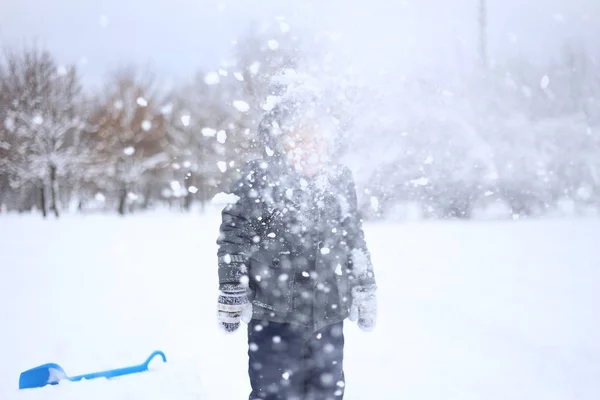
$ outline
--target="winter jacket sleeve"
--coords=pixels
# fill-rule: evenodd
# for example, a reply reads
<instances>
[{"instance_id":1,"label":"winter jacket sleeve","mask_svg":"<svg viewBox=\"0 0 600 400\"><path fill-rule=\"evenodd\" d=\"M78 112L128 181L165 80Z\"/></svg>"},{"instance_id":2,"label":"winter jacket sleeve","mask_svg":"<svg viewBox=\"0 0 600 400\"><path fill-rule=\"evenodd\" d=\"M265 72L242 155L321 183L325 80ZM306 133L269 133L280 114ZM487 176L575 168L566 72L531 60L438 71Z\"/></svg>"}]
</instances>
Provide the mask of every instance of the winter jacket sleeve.
<instances>
[{"instance_id":1,"label":"winter jacket sleeve","mask_svg":"<svg viewBox=\"0 0 600 400\"><path fill-rule=\"evenodd\" d=\"M357 205L357 195L354 180L351 172L348 168L344 168L343 171L345 192L344 196L346 203L346 210L343 222L346 238L346 242L350 251L350 258L349 263L350 275L354 279L353 286L367 286L376 284L371 258L365 239L362 223L362 217Z\"/></svg>"},{"instance_id":2,"label":"winter jacket sleeve","mask_svg":"<svg viewBox=\"0 0 600 400\"><path fill-rule=\"evenodd\" d=\"M247 272L248 260L253 249L253 239L256 235L258 219L261 215L260 206L257 202L258 184L259 179L257 175L259 170L254 162L249 162L241 173L240 177L231 188L230 193L234 195L233 202L224 207L221 214L222 218L219 236L217 240L218 269L219 283L221 287L228 284L238 284Z\"/></svg>"}]
</instances>

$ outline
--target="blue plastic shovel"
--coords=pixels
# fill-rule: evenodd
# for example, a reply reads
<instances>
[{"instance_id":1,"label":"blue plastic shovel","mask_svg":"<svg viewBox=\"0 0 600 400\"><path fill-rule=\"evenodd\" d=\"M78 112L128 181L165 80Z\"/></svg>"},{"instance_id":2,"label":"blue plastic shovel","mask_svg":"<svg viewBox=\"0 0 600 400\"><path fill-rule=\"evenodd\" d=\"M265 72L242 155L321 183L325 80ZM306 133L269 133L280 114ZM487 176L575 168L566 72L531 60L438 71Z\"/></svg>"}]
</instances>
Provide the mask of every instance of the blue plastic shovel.
<instances>
[{"instance_id":1,"label":"blue plastic shovel","mask_svg":"<svg viewBox=\"0 0 600 400\"><path fill-rule=\"evenodd\" d=\"M150 363L156 356L160 356L165 363L167 361L165 354L161 351L155 351L149 356L145 362L139 365L110 370L71 377L67 376L62 367L54 363L45 364L21 373L19 381L19 389L24 389L44 387L49 384L54 385L58 384L61 380L66 380L74 382L86 379L86 380L98 378L110 378L147 371Z\"/></svg>"}]
</instances>

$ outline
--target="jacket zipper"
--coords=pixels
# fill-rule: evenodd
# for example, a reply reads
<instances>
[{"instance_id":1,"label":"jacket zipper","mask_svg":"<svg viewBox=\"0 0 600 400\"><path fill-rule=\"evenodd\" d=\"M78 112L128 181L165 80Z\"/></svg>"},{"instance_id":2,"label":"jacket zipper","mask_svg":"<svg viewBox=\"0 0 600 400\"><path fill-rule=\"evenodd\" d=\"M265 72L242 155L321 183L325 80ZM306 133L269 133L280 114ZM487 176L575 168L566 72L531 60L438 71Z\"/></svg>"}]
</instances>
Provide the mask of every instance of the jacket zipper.
<instances>
[{"instance_id":1,"label":"jacket zipper","mask_svg":"<svg viewBox=\"0 0 600 400\"><path fill-rule=\"evenodd\" d=\"M320 227L321 217L321 209L317 207L317 217L316 221L317 233L315 255L315 266L314 270L315 276L313 286L313 299L312 308L313 330L316 331L317 329L317 320L315 311L316 309L315 305L318 295L318 274L319 262L320 258L319 257L321 249L322 242L319 231Z\"/></svg>"}]
</instances>

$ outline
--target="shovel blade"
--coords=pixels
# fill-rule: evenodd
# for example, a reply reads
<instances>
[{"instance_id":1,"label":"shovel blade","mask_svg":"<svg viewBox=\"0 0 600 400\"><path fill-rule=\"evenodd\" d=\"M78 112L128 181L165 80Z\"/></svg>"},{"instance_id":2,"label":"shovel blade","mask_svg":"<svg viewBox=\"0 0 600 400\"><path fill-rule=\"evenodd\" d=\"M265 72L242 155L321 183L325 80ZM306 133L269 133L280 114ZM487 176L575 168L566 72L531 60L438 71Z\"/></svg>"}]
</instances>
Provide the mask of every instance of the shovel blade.
<instances>
[{"instance_id":1,"label":"shovel blade","mask_svg":"<svg viewBox=\"0 0 600 400\"><path fill-rule=\"evenodd\" d=\"M19 389L39 388L49 384L53 385L58 384L60 380L64 379L66 375L63 369L57 364L51 363L49 364L45 364L31 369L21 373L19 381Z\"/></svg>"}]
</instances>

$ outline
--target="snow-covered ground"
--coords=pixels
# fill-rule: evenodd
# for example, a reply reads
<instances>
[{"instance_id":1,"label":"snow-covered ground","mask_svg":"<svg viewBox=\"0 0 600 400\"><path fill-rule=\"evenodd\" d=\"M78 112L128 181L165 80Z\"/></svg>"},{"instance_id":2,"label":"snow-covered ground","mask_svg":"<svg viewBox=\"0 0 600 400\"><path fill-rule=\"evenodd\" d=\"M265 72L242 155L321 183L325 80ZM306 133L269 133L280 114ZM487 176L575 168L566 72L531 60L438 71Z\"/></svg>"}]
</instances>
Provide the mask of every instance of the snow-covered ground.
<instances>
[{"instance_id":1,"label":"snow-covered ground","mask_svg":"<svg viewBox=\"0 0 600 400\"><path fill-rule=\"evenodd\" d=\"M374 224L365 227L380 285L380 320L375 333L362 333L353 323L347 323L345 364L348 400L378 399L545 400L600 399L600 240L600 221L539 221L525 222ZM29 217L2 216L0 222L0 400L23 399L161 399L232 400L248 398L245 329L229 336L219 332L215 323L217 215L209 217L157 213L124 218L102 216L68 217L58 221ZM164 350L169 363L155 365L151 372L112 380L96 380L23 391L16 390L20 371L51 361L61 364L70 375L140 363L155 349Z\"/></svg>"}]
</instances>

